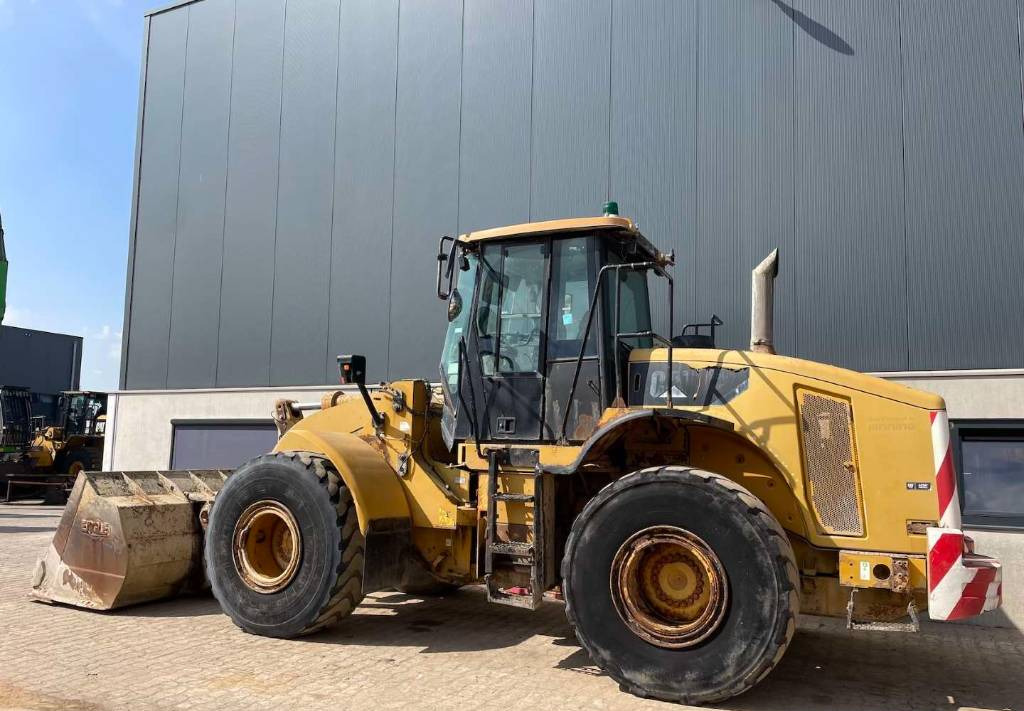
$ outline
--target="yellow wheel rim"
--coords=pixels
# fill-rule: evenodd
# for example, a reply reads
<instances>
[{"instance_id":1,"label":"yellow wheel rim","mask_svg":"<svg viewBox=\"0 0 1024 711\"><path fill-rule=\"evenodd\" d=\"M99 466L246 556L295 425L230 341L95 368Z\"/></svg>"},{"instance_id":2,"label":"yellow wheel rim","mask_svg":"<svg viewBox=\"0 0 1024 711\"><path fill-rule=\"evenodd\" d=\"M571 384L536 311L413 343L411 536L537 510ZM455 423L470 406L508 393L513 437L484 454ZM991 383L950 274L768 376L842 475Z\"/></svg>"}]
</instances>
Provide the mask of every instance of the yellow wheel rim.
<instances>
[{"instance_id":1,"label":"yellow wheel rim","mask_svg":"<svg viewBox=\"0 0 1024 711\"><path fill-rule=\"evenodd\" d=\"M265 594L277 592L287 586L295 576L301 556L301 537L297 522L287 507L277 501L263 500L250 505L239 518L236 524L233 537L233 556L236 569L244 583L254 591Z\"/></svg>"},{"instance_id":2,"label":"yellow wheel rim","mask_svg":"<svg viewBox=\"0 0 1024 711\"><path fill-rule=\"evenodd\" d=\"M79 461L75 461L70 465L68 472L69 475L76 477L84 470L84 465Z\"/></svg>"},{"instance_id":3,"label":"yellow wheel rim","mask_svg":"<svg viewBox=\"0 0 1024 711\"><path fill-rule=\"evenodd\" d=\"M704 640L718 628L724 617L728 593L725 572L717 556L701 538L683 529L670 526L658 526L642 530L632 536L620 547L613 560L610 577L610 587L614 604L621 619L636 634L650 643L667 648L680 648L692 646Z\"/></svg>"}]
</instances>

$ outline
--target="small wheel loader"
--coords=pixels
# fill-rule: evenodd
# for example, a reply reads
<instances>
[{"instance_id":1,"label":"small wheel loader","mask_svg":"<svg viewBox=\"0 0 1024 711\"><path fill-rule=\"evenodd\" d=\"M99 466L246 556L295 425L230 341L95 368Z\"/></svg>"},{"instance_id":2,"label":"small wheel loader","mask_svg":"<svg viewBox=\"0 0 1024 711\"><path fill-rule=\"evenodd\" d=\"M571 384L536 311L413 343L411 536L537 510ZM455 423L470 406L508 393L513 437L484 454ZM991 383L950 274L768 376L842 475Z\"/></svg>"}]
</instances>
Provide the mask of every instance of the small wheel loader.
<instances>
[{"instance_id":1,"label":"small wheel loader","mask_svg":"<svg viewBox=\"0 0 1024 711\"><path fill-rule=\"evenodd\" d=\"M106 393L66 391L58 396L57 414L51 425L47 416L32 417L31 392L25 388L0 386L0 481L7 485L5 500L11 498L11 487L16 484L31 489L45 488L45 500L49 503L63 504L77 477L81 472L94 469L102 462L104 442Z\"/></svg>"},{"instance_id":2,"label":"small wheel loader","mask_svg":"<svg viewBox=\"0 0 1024 711\"><path fill-rule=\"evenodd\" d=\"M115 608L209 586L225 612L246 633L285 638L313 633L344 620L370 591L394 589L425 595L482 582L492 603L535 610L546 596L562 600L578 641L600 668L636 695L689 703L713 702L740 694L766 678L793 638L797 612L846 617L849 627L914 627L921 611L940 621L975 616L1000 605L1000 563L975 553L961 526L944 401L936 396L843 369L773 353L771 299L777 254L754 270L751 350L715 348L716 317L672 335L672 255L659 251L610 203L603 216L524 224L441 238L437 260L437 296L447 303L448 322L437 384L407 379L367 389L363 356L339 356L341 382L355 388L325 395L318 408L281 401L275 411L281 436L275 450L233 471L82 473L52 544L34 572L33 593L37 598L97 609ZM665 294L670 334L658 335L652 326L651 293Z\"/></svg>"}]
</instances>

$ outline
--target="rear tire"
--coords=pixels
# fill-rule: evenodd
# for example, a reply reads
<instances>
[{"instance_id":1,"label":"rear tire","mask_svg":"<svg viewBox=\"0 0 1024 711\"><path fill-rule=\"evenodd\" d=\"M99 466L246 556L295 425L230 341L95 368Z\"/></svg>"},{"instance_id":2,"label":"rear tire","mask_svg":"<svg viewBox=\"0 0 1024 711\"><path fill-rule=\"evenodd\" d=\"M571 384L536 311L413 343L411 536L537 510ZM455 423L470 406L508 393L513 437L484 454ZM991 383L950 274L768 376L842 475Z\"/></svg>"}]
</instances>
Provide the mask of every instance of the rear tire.
<instances>
[{"instance_id":1,"label":"rear tire","mask_svg":"<svg viewBox=\"0 0 1024 711\"><path fill-rule=\"evenodd\" d=\"M632 473L606 486L578 515L567 541L561 569L567 616L579 641L595 663L626 690L638 696L691 704L714 702L741 694L763 679L781 659L793 635L799 602L797 566L787 535L763 503L738 484L706 471L681 467L660 467ZM658 605L690 605L702 590L722 588L717 604L709 601L705 617L692 617L705 626L687 638L665 636ZM707 552L706 580L691 597L682 598L698 587L684 588L670 568L682 559L692 564ZM669 554L656 547L642 548L643 536L676 535L683 541L698 541L693 553ZM654 556L649 568L624 568L621 561L644 560L643 556ZM658 586L662 578L679 585L680 597L673 602L672 589ZM616 577L621 570L642 571L639 577ZM638 581L637 587L623 588L623 581ZM687 629L678 620L672 630ZM712 585L712 578L725 584Z\"/></svg>"},{"instance_id":2,"label":"rear tire","mask_svg":"<svg viewBox=\"0 0 1024 711\"><path fill-rule=\"evenodd\" d=\"M242 466L229 478L213 502L206 538L206 569L213 593L226 614L244 631L264 636L286 638L314 633L329 626L351 613L363 598L362 587L364 544L351 494L326 458L309 452L288 452L261 456ZM253 580L251 559L265 565L274 565L274 557L265 554L263 559L249 549L249 541L266 538L250 512L261 506L290 521L296 533L297 543L287 533L287 565L282 565L278 585L260 585ZM274 514L263 519L274 521Z\"/></svg>"}]
</instances>

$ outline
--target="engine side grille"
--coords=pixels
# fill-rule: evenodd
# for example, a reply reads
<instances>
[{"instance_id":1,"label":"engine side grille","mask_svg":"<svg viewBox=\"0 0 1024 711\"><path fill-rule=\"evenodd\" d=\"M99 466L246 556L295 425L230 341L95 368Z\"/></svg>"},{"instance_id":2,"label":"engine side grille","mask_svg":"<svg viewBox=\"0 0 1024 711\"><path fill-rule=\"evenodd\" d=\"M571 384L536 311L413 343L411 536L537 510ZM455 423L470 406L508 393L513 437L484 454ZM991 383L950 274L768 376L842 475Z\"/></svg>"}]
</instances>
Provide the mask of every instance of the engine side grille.
<instances>
[{"instance_id":1,"label":"engine side grille","mask_svg":"<svg viewBox=\"0 0 1024 711\"><path fill-rule=\"evenodd\" d=\"M812 505L821 528L828 534L852 536L864 536L864 530L859 472L853 433L852 413L848 401L818 393L800 390L798 397L804 468Z\"/></svg>"}]
</instances>

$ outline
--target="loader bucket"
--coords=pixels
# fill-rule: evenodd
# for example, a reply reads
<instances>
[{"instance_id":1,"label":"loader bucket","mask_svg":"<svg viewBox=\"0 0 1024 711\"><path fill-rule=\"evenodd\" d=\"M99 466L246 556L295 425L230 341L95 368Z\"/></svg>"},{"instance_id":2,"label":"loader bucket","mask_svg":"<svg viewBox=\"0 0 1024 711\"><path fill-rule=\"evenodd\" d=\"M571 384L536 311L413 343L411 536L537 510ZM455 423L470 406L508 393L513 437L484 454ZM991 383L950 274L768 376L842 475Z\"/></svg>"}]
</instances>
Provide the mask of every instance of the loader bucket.
<instances>
[{"instance_id":1,"label":"loader bucket","mask_svg":"<svg viewBox=\"0 0 1024 711\"><path fill-rule=\"evenodd\" d=\"M92 609L107 610L168 597L204 587L203 558L203 532L209 505L231 472L214 471L82 472L78 477L50 547L36 565L31 594L34 598Z\"/></svg>"}]
</instances>

